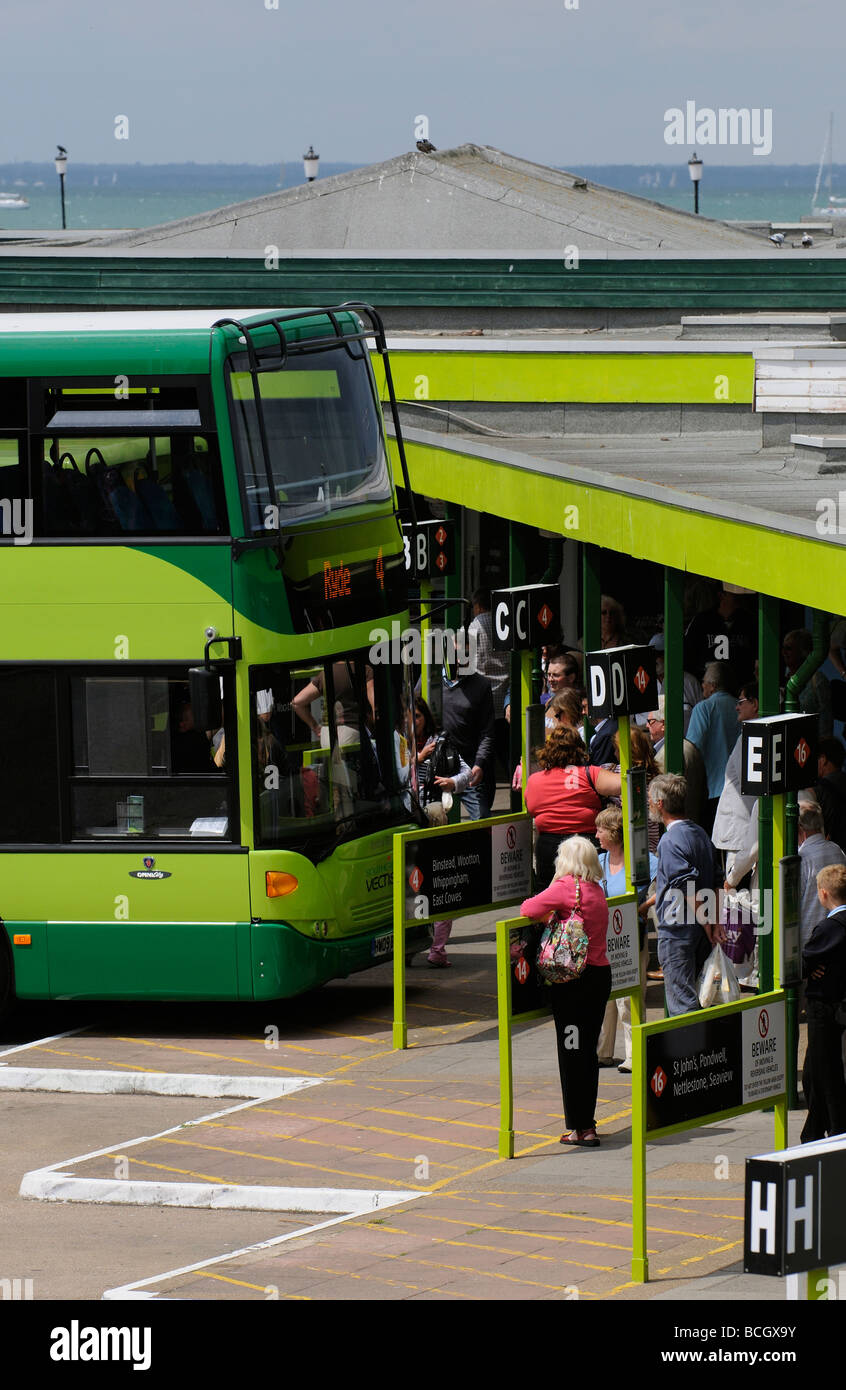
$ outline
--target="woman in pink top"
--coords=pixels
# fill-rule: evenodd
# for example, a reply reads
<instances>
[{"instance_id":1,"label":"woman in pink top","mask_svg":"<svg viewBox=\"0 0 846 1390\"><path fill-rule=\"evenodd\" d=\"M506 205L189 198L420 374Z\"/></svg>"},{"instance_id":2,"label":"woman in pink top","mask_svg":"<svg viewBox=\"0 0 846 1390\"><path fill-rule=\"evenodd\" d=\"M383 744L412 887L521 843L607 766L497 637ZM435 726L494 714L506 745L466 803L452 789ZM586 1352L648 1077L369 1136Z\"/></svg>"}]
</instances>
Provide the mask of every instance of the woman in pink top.
<instances>
[{"instance_id":1,"label":"woman in pink top","mask_svg":"<svg viewBox=\"0 0 846 1390\"><path fill-rule=\"evenodd\" d=\"M577 880L580 888L579 912L588 938L587 962L581 975L571 982L548 986L556 1031L559 1068L565 1117L569 1132L561 1136L562 1145L598 1148L595 1115L599 1073L597 1045L605 1009L611 991L611 970L606 953L608 906L601 884L602 875L596 850L589 840L579 835L561 842L555 862L555 876L548 888L523 903L520 914L534 921L544 921L553 910L566 920L575 904Z\"/></svg>"}]
</instances>

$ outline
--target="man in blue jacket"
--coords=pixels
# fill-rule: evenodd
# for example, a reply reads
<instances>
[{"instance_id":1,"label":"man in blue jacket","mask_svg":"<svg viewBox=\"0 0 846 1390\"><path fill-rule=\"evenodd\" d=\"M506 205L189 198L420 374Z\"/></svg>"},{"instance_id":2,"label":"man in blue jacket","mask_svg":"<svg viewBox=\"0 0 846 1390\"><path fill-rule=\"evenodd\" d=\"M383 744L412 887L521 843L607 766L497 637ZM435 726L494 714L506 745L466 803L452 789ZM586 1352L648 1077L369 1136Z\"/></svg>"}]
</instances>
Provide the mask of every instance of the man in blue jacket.
<instances>
[{"instance_id":1,"label":"man in blue jacket","mask_svg":"<svg viewBox=\"0 0 846 1390\"><path fill-rule=\"evenodd\" d=\"M658 924L658 958L663 971L667 1010L672 1016L700 1008L696 985L698 973L710 951L710 933L703 924L708 920L708 906L714 904L714 865L713 846L707 834L685 815L687 784L683 777L661 773L650 783L648 791L650 818L663 821L665 832L658 843L655 906ZM717 915L711 910L711 920Z\"/></svg>"}]
</instances>

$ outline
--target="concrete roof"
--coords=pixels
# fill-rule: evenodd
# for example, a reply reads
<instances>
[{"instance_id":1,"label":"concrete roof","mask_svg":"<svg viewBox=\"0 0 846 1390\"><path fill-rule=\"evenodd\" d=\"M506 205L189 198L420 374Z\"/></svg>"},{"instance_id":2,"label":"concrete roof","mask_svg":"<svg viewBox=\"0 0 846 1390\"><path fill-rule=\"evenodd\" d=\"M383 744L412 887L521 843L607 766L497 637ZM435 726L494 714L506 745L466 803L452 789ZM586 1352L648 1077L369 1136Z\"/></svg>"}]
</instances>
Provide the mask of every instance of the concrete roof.
<instances>
[{"instance_id":1,"label":"concrete roof","mask_svg":"<svg viewBox=\"0 0 846 1390\"><path fill-rule=\"evenodd\" d=\"M452 433L445 435L403 426L405 443L418 443L500 462L528 473L564 477L631 498L646 498L697 513L743 522L768 531L818 539L819 501L823 491L838 497L838 477L821 478L797 460L786 446L762 448L755 438L738 432L668 438L655 435L540 437L501 438L494 443L469 434ZM825 537L833 546L846 547L846 533Z\"/></svg>"},{"instance_id":2,"label":"concrete roof","mask_svg":"<svg viewBox=\"0 0 846 1390\"><path fill-rule=\"evenodd\" d=\"M118 249L154 247L159 251L262 253L271 245L288 254L295 248L344 252L436 251L563 252L567 246L577 246L579 256L712 255L739 252L758 257L781 253L757 235L589 182L580 177L513 157L490 147L469 144L432 154L407 153L385 162L156 227L90 238L88 245Z\"/></svg>"}]
</instances>

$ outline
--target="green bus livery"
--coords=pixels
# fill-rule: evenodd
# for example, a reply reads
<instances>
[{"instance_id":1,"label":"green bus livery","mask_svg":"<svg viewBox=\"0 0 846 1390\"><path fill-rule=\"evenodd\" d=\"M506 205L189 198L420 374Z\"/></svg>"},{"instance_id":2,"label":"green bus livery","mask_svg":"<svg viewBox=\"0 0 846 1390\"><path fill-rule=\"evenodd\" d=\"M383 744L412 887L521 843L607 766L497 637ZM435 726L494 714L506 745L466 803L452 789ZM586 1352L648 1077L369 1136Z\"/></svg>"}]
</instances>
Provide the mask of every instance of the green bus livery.
<instances>
[{"instance_id":1,"label":"green bus livery","mask_svg":"<svg viewBox=\"0 0 846 1390\"><path fill-rule=\"evenodd\" d=\"M0 1012L18 999L279 999L362 969L391 955L391 834L413 822L403 792L405 701L398 670L369 661L370 629L408 618L402 535L368 340L383 357L403 473L405 465L381 320L367 305L250 315L174 314L31 315L0 318L0 706L3 742L0 811Z\"/></svg>"}]
</instances>

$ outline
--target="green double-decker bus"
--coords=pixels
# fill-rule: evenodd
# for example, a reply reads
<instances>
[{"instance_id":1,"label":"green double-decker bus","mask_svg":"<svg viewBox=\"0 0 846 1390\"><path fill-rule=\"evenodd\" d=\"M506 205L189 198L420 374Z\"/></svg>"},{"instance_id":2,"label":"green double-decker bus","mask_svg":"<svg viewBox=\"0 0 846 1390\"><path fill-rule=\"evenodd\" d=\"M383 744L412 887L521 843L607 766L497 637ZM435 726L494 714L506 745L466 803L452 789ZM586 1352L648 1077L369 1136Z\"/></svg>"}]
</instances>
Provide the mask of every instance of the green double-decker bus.
<instances>
[{"instance_id":1,"label":"green double-decker bus","mask_svg":"<svg viewBox=\"0 0 846 1390\"><path fill-rule=\"evenodd\" d=\"M387 959L391 951L391 845L393 832L412 821L402 791L406 753L401 673L369 660L370 629L408 616L401 530L369 343L387 358L382 324L367 305L238 316L208 313L47 315L0 318L0 786L0 1011L18 999L279 999Z\"/></svg>"}]
</instances>

